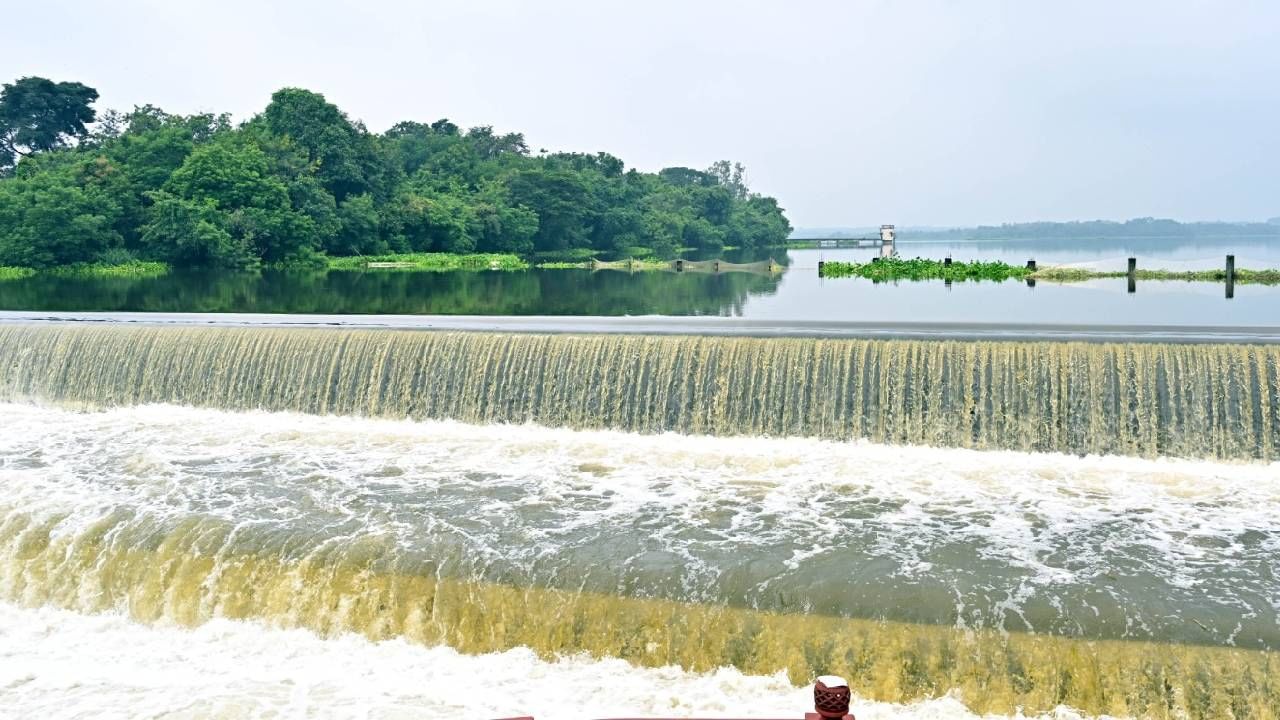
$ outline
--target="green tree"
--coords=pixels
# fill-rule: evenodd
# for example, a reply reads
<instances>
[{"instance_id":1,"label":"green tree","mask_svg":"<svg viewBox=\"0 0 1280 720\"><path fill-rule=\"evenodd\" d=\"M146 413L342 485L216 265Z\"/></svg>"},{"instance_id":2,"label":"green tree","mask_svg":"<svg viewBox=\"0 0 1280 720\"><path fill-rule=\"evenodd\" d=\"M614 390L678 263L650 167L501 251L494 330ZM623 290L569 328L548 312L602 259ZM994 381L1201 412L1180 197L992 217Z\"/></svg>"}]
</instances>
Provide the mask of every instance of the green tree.
<instances>
[{"instance_id":1,"label":"green tree","mask_svg":"<svg viewBox=\"0 0 1280 720\"><path fill-rule=\"evenodd\" d=\"M352 195L371 193L385 198L390 192L386 163L374 138L361 126L354 123L334 105L326 101L323 95L298 88L286 88L276 92L261 117L269 132L298 146L316 168L316 174L322 185L340 202Z\"/></svg>"},{"instance_id":2,"label":"green tree","mask_svg":"<svg viewBox=\"0 0 1280 720\"><path fill-rule=\"evenodd\" d=\"M528 148L522 133L510 133L496 136L491 126L478 126L467 132L466 141L474 147L481 158L487 160L496 159L504 155L516 155L523 156L528 154Z\"/></svg>"},{"instance_id":3,"label":"green tree","mask_svg":"<svg viewBox=\"0 0 1280 720\"><path fill-rule=\"evenodd\" d=\"M669 184L680 187L696 186L705 187L712 187L719 184L718 177L708 172L704 172L684 167L670 167L659 170L659 177Z\"/></svg>"},{"instance_id":4,"label":"green tree","mask_svg":"<svg viewBox=\"0 0 1280 720\"><path fill-rule=\"evenodd\" d=\"M116 171L108 165L90 161L60 165L16 179L0 182L0 265L47 267L94 260L99 253L122 246L122 238L115 228L121 209L110 175Z\"/></svg>"},{"instance_id":5,"label":"green tree","mask_svg":"<svg viewBox=\"0 0 1280 720\"><path fill-rule=\"evenodd\" d=\"M538 214L526 207L512 205L506 185L498 182L489 182L470 198L474 222L469 232L476 240L477 250L484 252L498 252L524 254L532 252L539 224Z\"/></svg>"},{"instance_id":6,"label":"green tree","mask_svg":"<svg viewBox=\"0 0 1280 720\"><path fill-rule=\"evenodd\" d=\"M716 161L708 170L707 173L717 178L719 185L727 189L736 201L746 200L749 194L746 179L746 168L740 163L732 163L727 160Z\"/></svg>"},{"instance_id":7,"label":"green tree","mask_svg":"<svg viewBox=\"0 0 1280 720\"><path fill-rule=\"evenodd\" d=\"M77 82L56 82L40 77L24 77L12 83L5 83L0 91L0 172L11 170L18 158L67 146L71 141L83 138L87 135L86 125L95 121L95 112L91 106L98 99L98 92L94 89Z\"/></svg>"},{"instance_id":8,"label":"green tree","mask_svg":"<svg viewBox=\"0 0 1280 720\"><path fill-rule=\"evenodd\" d=\"M197 200L178 197L163 191L149 193L153 203L150 213L151 219L143 229L142 241L154 254L180 266L189 267L241 267L254 264L256 259L245 237L235 238L226 227L226 217L211 199Z\"/></svg>"},{"instance_id":9,"label":"green tree","mask_svg":"<svg viewBox=\"0 0 1280 720\"><path fill-rule=\"evenodd\" d=\"M472 252L475 248L475 238L469 233L475 222L472 210L460 193L440 192L426 186L419 185L415 187L405 187L397 197L388 213L388 224L393 228L394 244L410 250L421 252Z\"/></svg>"},{"instance_id":10,"label":"green tree","mask_svg":"<svg viewBox=\"0 0 1280 720\"><path fill-rule=\"evenodd\" d=\"M513 203L527 208L537 214L539 225L534 240L535 249L546 251L588 246L590 223L594 214L592 199L588 186L581 175L562 169L538 169L519 170L506 179Z\"/></svg>"},{"instance_id":11,"label":"green tree","mask_svg":"<svg viewBox=\"0 0 1280 720\"><path fill-rule=\"evenodd\" d=\"M337 215L339 222L339 231L331 244L325 247L326 252L336 255L350 255L373 254L386 252L388 248L380 233L381 219L373 197L367 193L347 198L339 205Z\"/></svg>"},{"instance_id":12,"label":"green tree","mask_svg":"<svg viewBox=\"0 0 1280 720\"><path fill-rule=\"evenodd\" d=\"M155 213L144 235L157 253L164 255L166 248L154 245L157 240L172 241L175 252L179 246L173 233L180 230L182 222L208 223L230 236L230 244L204 231L201 237L218 240L215 250L202 256L182 253L188 263L245 264L255 257L273 263L307 257L315 248L315 225L308 216L293 209L286 184L270 172L267 156L253 143L231 141L211 143L197 148L171 176L161 192L150 195L157 204L164 203L167 209L162 228L155 225L161 214Z\"/></svg>"}]
</instances>

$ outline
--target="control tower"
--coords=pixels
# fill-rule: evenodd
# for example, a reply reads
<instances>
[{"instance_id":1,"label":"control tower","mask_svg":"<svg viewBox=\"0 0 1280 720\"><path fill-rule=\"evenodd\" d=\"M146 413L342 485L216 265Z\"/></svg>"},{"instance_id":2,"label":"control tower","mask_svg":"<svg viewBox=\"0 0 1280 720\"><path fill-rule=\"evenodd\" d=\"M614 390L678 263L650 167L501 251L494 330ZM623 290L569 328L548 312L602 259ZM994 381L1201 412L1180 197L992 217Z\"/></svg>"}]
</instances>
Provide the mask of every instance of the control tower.
<instances>
[{"instance_id":1,"label":"control tower","mask_svg":"<svg viewBox=\"0 0 1280 720\"><path fill-rule=\"evenodd\" d=\"M896 257L897 255L895 243L896 237L895 225L887 224L880 227L881 250L880 257L883 258Z\"/></svg>"}]
</instances>

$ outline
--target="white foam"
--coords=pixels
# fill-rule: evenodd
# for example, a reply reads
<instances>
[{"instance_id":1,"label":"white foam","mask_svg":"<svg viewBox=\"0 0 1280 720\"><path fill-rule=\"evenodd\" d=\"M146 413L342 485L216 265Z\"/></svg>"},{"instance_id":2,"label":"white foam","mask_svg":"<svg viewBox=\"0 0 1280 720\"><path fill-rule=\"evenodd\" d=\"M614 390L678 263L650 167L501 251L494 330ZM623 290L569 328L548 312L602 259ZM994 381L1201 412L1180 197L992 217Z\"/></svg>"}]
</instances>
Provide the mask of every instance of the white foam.
<instances>
[{"instance_id":1,"label":"white foam","mask_svg":"<svg viewBox=\"0 0 1280 720\"><path fill-rule=\"evenodd\" d=\"M477 656L461 655L445 647L422 647L399 641L373 643L353 635L325 640L305 631L273 629L247 622L217 620L192 630L137 624L115 616L87 616L46 608L26 609L0 602L0 714L16 718L340 718L450 720L531 714L542 720L629 716L714 716L799 717L812 706L812 690L792 687L783 676L748 676L726 669L701 675L674 668L640 669L618 660L576 657L544 662L527 649ZM861 720L906 719L962 720L976 717L954 696L904 705L855 700L853 709ZM1081 717L1064 707L1046 717L1062 720Z\"/></svg>"},{"instance_id":2,"label":"white foam","mask_svg":"<svg viewBox=\"0 0 1280 720\"><path fill-rule=\"evenodd\" d=\"M903 447L797 439L719 438L309 416L285 413L235 413L168 406L143 406L88 413L19 404L0 404L0 503L27 513L64 517L54 532L74 533L117 510L163 523L196 516L236 525L244 532L375 543L415 557L437 557L446 550L474 567L524 580L575 585L588 571L602 590L624 585L693 601L764 602L782 590L798 595L800 607L847 601L851 590L835 582L850 565L874 559L877 573L860 573L858 591L876 583L892 588L932 586L958 624L1088 633L1100 597L1134 637L1190 632L1194 641L1273 641L1280 598L1280 465ZM1167 608L1194 610L1195 625ZM1145 612L1149 600L1161 614Z\"/></svg>"}]
</instances>

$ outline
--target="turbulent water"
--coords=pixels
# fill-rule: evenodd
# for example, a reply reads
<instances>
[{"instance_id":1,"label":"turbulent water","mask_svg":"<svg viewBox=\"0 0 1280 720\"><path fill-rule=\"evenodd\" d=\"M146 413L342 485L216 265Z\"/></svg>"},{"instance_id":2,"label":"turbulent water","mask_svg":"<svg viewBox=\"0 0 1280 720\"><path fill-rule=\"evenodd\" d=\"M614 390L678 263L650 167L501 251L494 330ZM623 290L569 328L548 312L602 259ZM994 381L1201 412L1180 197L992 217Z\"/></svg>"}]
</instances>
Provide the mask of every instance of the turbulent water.
<instances>
[{"instance_id":1,"label":"turbulent water","mask_svg":"<svg viewBox=\"0 0 1280 720\"><path fill-rule=\"evenodd\" d=\"M111 615L88 616L49 609L27 610L0 603L0 702L11 717L128 720L135 718L365 718L369 720L408 720L506 717L531 714L539 718L585 718L624 715L670 716L674 715L799 717L798 710L811 702L811 691L794 687L785 676L747 676L728 668L709 673L689 673L678 668L642 669L620 660L595 660L580 656L545 662L525 648L485 655L464 655L443 646L426 647L398 640L373 643L352 634L323 640L308 632L279 630L259 623L215 620L189 631L171 626L144 626ZM858 700L859 719L974 720L978 718L953 696L906 704ZM1045 720L1078 720L1080 714L1058 707Z\"/></svg>"},{"instance_id":2,"label":"turbulent water","mask_svg":"<svg viewBox=\"0 0 1280 720\"><path fill-rule=\"evenodd\" d=\"M1280 346L849 340L488 334L246 328L116 328L0 326L0 398L32 397L106 405L164 402L230 409L260 409L475 422L537 423L549 426L720 435L862 438L884 443L1124 455L1272 459L1280 446Z\"/></svg>"},{"instance_id":3,"label":"turbulent water","mask_svg":"<svg viewBox=\"0 0 1280 720\"><path fill-rule=\"evenodd\" d=\"M527 647L546 658L579 652L682 670L623 674L637 685L661 677L646 703L681 689L693 694L682 709L721 709L701 673L727 666L765 678L781 670L800 683L820 672L847 672L863 697L901 703L953 692L975 711L1049 710L1063 703L1093 712L1138 713L1156 706L1202 714L1210 707L1278 709L1277 663L1264 649L1279 645L1280 484L1276 465L897 448L857 443L641 435L436 422L411 422L150 406L90 412L12 403L0 407L0 593L8 603L125 615L163 628L142 631L115 619L59 622L53 649L15 651L7 664L22 668L67 645L95 654L121 652L113 637L135 634L148 644L178 643L199 656L224 633L237 666L280 665L250 625L204 625L225 620L433 646L477 654ZM361 656L394 658L387 670L452 662L450 651L361 644ZM234 701L259 709L286 702L281 689L243 681L230 700L206 689L202 713ZM586 683L590 665L536 662L536 672L549 688ZM0 695L28 702L48 677L11 670L15 679ZM100 681L145 705L165 698L113 676ZM535 662L508 654L472 660L449 671ZM297 634L286 635L307 658L338 652ZM764 697L780 711L797 696L772 680ZM331 675L316 693L363 696ZM456 695L424 692L422 707L443 711ZM727 696L744 694L764 680L732 676ZM10 608L0 631L11 635L31 620ZM197 638L180 640L170 625L199 627ZM911 715L920 707L882 706L885 713ZM634 694L631 707L657 713Z\"/></svg>"},{"instance_id":4,"label":"turbulent water","mask_svg":"<svg viewBox=\"0 0 1280 720\"><path fill-rule=\"evenodd\" d=\"M966 717L968 713L1280 718L1280 467L1277 463L1280 347L519 335L312 330L0 326L0 707L23 716L165 716L457 717L458 712L578 717L632 713L797 714L806 708L801 685L826 672L848 677L864 717ZM497 674L511 678L502 694L475 691ZM590 691L607 678L616 691L604 698Z\"/></svg>"}]
</instances>

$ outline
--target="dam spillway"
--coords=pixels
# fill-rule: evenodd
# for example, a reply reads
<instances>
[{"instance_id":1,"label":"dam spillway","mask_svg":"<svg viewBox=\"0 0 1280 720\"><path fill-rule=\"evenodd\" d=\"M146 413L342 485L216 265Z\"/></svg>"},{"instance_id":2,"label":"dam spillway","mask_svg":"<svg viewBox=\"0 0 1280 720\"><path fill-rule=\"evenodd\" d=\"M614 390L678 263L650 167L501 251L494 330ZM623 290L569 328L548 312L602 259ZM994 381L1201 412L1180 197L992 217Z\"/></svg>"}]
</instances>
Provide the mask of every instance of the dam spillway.
<instances>
[{"instance_id":1,"label":"dam spillway","mask_svg":"<svg viewBox=\"0 0 1280 720\"><path fill-rule=\"evenodd\" d=\"M953 694L975 713L1050 712L1062 705L1090 714L1154 717L1280 717L1276 648L1280 647L1280 473L1274 461L1277 348L1263 346L598 336L357 330L46 325L0 327L0 600L12 605L0 622L38 622L51 607L83 617L121 616L144 645L170 628L220 627L224 637L302 629L333 643L349 636L473 654L530 649L547 679L563 677L555 658L580 654L694 675L729 667L756 678L780 672L799 685L821 672L843 673L862 697L896 704L895 716L931 716L912 703Z\"/></svg>"},{"instance_id":2,"label":"dam spillway","mask_svg":"<svg viewBox=\"0 0 1280 720\"><path fill-rule=\"evenodd\" d=\"M601 335L555 335L317 329L30 326L0 326L0 397L111 406L167 402L230 410L256 409L391 418L435 419L656 433L864 439L880 443L1085 454L1272 459L1280 445L1280 347L1268 345L936 341Z\"/></svg>"}]
</instances>

